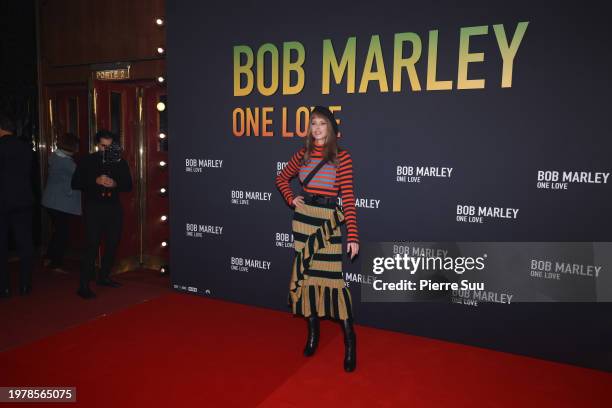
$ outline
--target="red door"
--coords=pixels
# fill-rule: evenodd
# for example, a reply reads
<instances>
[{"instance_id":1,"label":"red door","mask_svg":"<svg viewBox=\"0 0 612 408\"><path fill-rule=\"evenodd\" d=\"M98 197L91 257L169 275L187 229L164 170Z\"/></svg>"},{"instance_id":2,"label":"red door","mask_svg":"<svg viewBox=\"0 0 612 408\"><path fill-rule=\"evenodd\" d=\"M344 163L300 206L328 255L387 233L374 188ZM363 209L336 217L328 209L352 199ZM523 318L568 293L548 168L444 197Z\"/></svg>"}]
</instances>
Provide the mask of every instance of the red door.
<instances>
[{"instance_id":1,"label":"red door","mask_svg":"<svg viewBox=\"0 0 612 408\"><path fill-rule=\"evenodd\" d=\"M45 109L44 114L47 133L50 137L49 143L45 147L47 152L40 157L46 159L56 149L58 137L65 133L74 133L79 140L79 149L75 156L75 161L79 161L82 156L88 154L90 145L89 134L89 102L87 85L82 85L62 85L46 86L45 91ZM68 256L76 259L80 258L83 249L84 235L82 217L72 217L70 229L70 239L68 247ZM43 187L46 183L48 162L44 160L41 164Z\"/></svg>"},{"instance_id":2,"label":"red door","mask_svg":"<svg viewBox=\"0 0 612 408\"><path fill-rule=\"evenodd\" d=\"M165 89L154 81L140 82L120 82L94 81L94 104L93 108L96 127L95 131L105 129L119 135L124 154L131 171L133 182L133 191L121 195L124 217L123 232L116 260L116 270L123 271L140 267L157 268L167 263L168 246L162 246L162 242L167 242L168 232L167 222L160 219L168 212L167 193L167 166L159 166L161 161L167 162L166 139L160 139L159 134L164 126L166 111L158 112L157 105L161 98L165 99Z\"/></svg>"},{"instance_id":3,"label":"red door","mask_svg":"<svg viewBox=\"0 0 612 408\"><path fill-rule=\"evenodd\" d=\"M46 88L47 100L47 109L46 116L49 120L47 125L53 140L52 145L47 147L54 151L58 136L64 133L73 133L80 139L78 156L89 153L89 133L88 110L88 90L86 86L57 85L59 86L50 86Z\"/></svg>"}]
</instances>

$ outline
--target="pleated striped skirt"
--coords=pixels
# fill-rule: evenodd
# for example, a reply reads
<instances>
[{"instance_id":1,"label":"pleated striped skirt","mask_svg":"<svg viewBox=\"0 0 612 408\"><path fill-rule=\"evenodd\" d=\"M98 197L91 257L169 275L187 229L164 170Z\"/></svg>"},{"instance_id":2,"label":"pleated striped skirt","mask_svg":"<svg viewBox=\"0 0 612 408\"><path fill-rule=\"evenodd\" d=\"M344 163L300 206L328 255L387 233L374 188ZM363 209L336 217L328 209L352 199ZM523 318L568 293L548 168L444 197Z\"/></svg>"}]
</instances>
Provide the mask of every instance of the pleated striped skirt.
<instances>
[{"instance_id":1,"label":"pleated striped skirt","mask_svg":"<svg viewBox=\"0 0 612 408\"><path fill-rule=\"evenodd\" d=\"M290 285L289 300L293 313L301 316L308 317L313 313L321 317L343 320L352 318L352 305L351 296L344 280L342 268L342 233L340 227L344 220L344 216L341 208L336 206L332 207L312 203L295 209L292 225L295 249L295 256L292 268L292 275Z\"/></svg>"}]
</instances>

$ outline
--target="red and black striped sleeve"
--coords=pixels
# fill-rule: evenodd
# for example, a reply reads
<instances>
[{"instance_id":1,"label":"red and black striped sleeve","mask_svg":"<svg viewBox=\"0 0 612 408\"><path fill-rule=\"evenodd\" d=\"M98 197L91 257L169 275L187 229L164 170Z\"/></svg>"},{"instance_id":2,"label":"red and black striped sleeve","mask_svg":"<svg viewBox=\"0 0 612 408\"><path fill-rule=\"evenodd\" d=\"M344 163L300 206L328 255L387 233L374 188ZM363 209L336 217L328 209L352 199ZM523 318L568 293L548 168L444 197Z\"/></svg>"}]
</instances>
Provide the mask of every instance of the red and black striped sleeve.
<instances>
[{"instance_id":1,"label":"red and black striped sleeve","mask_svg":"<svg viewBox=\"0 0 612 408\"><path fill-rule=\"evenodd\" d=\"M289 206L293 207L292 202L294 198L293 192L290 186L290 180L299 173L300 164L305 152L305 148L303 147L295 153L285 167L277 176L275 180L275 183L278 189Z\"/></svg>"},{"instance_id":2,"label":"red and black striped sleeve","mask_svg":"<svg viewBox=\"0 0 612 408\"><path fill-rule=\"evenodd\" d=\"M347 242L359 242L355 203L355 198L353 186L353 168L352 159L348 151L342 150L339 154L339 166L337 174L337 181L340 191L347 229Z\"/></svg>"}]
</instances>

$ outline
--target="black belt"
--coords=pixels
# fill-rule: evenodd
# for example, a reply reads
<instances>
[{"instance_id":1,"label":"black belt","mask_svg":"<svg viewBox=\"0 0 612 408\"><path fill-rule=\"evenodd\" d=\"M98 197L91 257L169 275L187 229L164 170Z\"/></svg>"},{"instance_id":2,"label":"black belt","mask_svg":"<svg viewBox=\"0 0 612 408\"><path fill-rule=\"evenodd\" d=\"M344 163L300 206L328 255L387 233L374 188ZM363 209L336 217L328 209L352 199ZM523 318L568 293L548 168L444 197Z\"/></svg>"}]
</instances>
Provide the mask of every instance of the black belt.
<instances>
[{"instance_id":1,"label":"black belt","mask_svg":"<svg viewBox=\"0 0 612 408\"><path fill-rule=\"evenodd\" d=\"M312 194L302 191L304 198L304 203L312 205L319 205L331 208L335 207L337 204L337 197L333 197L314 194Z\"/></svg>"}]
</instances>

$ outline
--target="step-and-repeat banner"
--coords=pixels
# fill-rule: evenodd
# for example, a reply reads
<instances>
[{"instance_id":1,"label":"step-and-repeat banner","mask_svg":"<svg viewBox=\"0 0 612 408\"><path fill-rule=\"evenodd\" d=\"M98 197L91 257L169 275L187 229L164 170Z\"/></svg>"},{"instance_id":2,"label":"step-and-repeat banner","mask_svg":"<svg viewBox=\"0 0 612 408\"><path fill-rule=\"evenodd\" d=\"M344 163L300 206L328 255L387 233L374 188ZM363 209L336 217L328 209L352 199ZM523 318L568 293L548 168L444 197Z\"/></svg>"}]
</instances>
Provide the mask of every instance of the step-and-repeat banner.
<instances>
[{"instance_id":1,"label":"step-and-repeat banner","mask_svg":"<svg viewBox=\"0 0 612 408\"><path fill-rule=\"evenodd\" d=\"M611 278L612 204L611 31L606 14L595 3L566 6L556 2L515 1L493 6L490 2L333 1L319 4L261 0L207 3L195 0L176 0L167 3L167 41L170 172L171 274L174 289L285 311L294 249L291 228L292 211L275 187L274 179L304 142L312 105L327 105L334 111L341 130L340 144L352 155L361 253L353 262L344 256L344 276L352 293L356 323L612 370Z\"/></svg>"}]
</instances>

